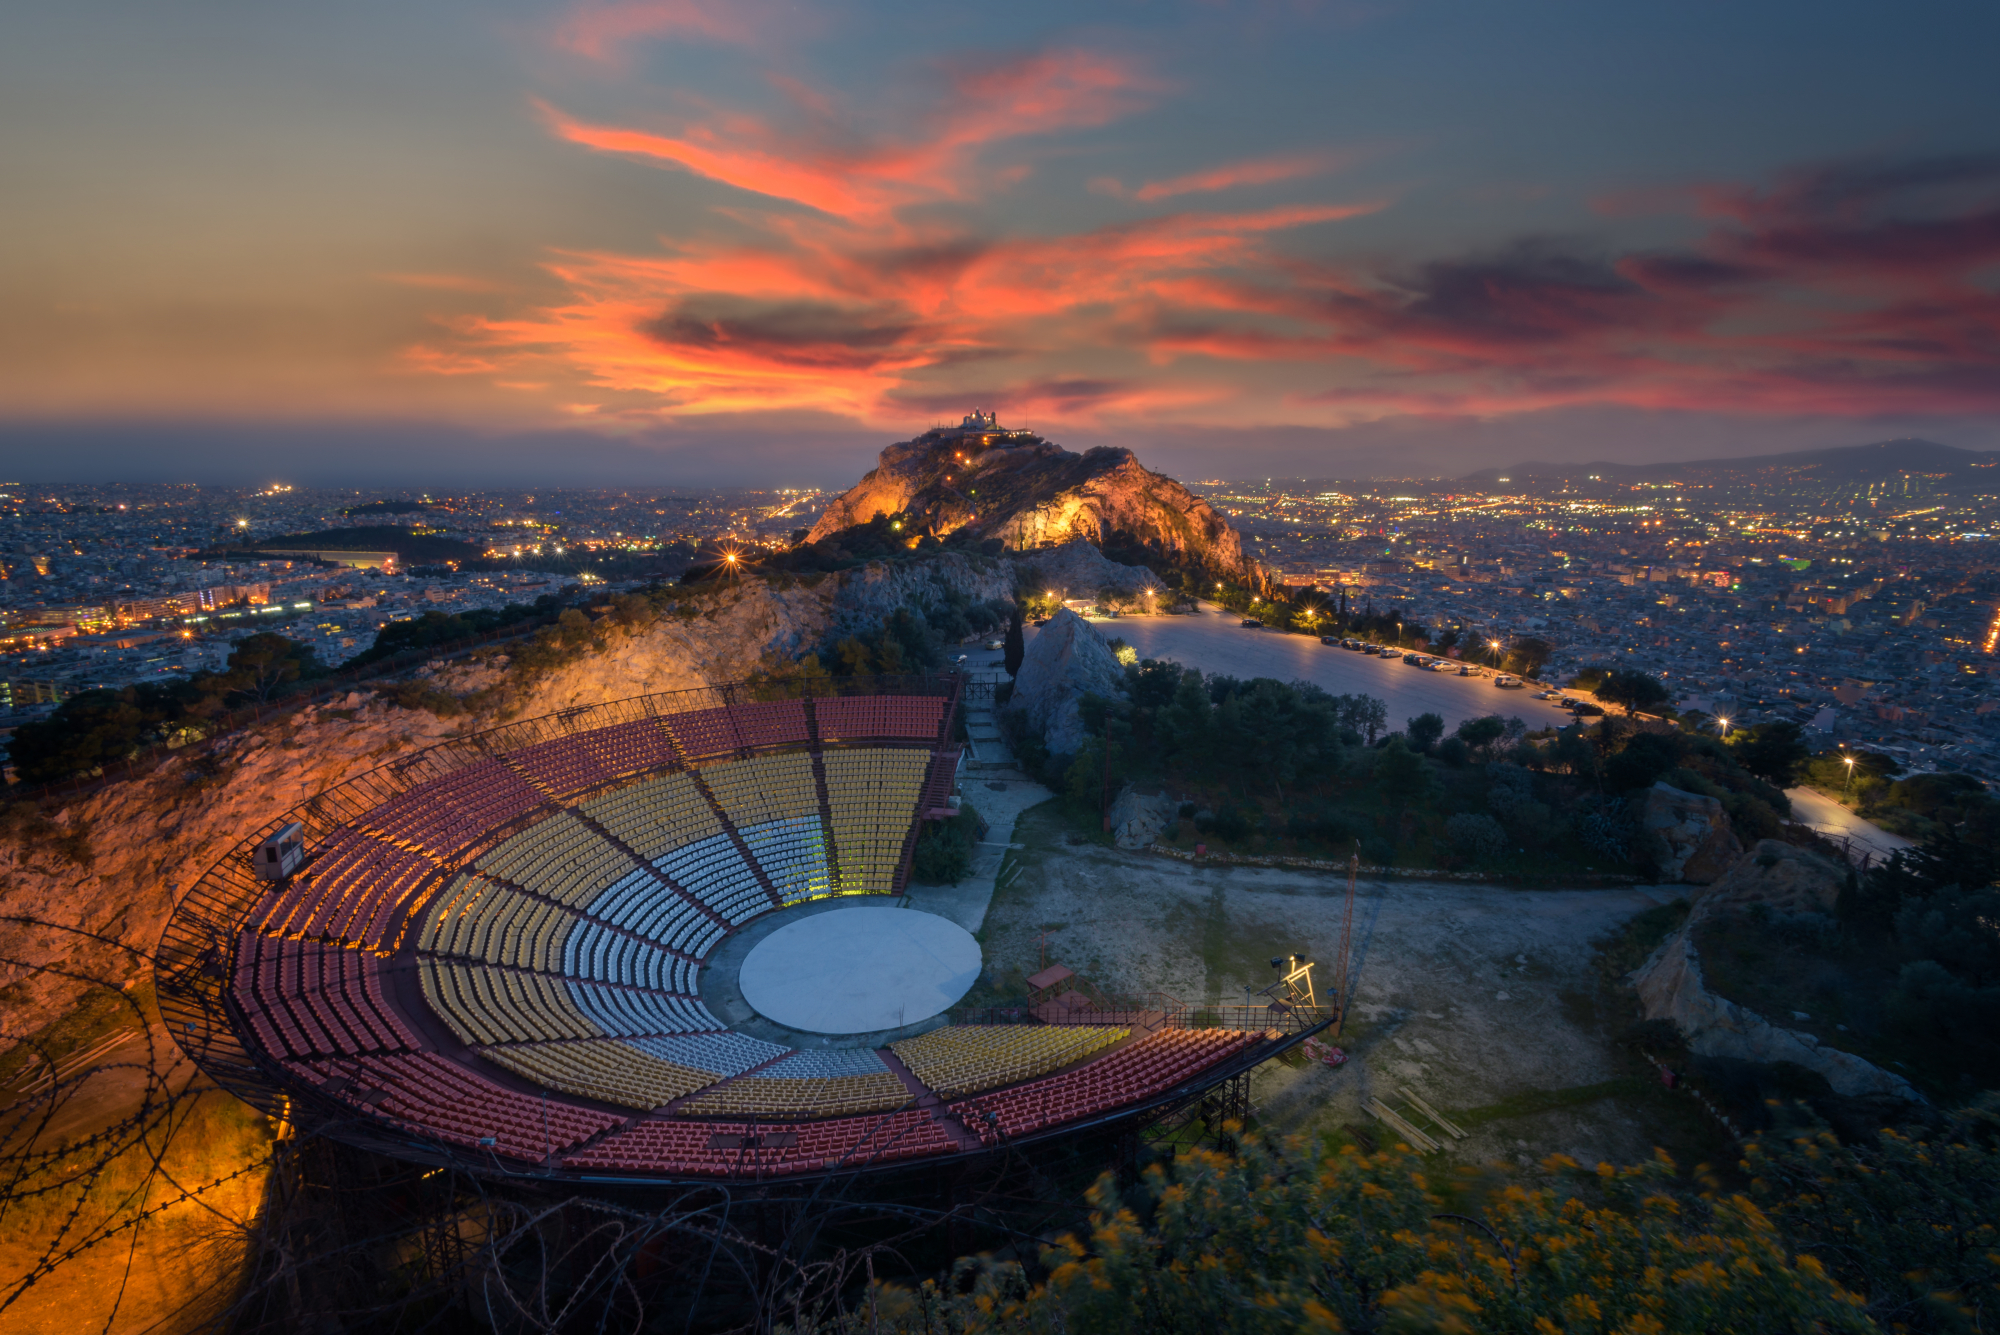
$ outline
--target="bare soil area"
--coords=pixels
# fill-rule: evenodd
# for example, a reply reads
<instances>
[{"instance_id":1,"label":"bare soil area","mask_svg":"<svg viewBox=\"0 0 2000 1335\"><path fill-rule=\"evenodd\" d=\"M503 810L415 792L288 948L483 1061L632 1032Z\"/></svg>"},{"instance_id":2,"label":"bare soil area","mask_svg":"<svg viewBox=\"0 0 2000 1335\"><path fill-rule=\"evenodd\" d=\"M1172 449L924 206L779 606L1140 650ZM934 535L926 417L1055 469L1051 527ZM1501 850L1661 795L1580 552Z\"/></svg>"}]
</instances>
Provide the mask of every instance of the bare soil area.
<instances>
[{"instance_id":1,"label":"bare soil area","mask_svg":"<svg viewBox=\"0 0 2000 1335\"><path fill-rule=\"evenodd\" d=\"M1647 908L1677 897L1678 887L1521 891L1491 884L1364 881L1358 886L1354 930L1354 1007L1342 1044L1351 1058L1343 1068L1268 1063L1253 1077L1252 1098L1260 1124L1273 1130L1342 1137L1350 1125L1393 1139L1363 1108L1367 1098L1412 1090L1470 1133L1451 1153L1466 1163L1567 1154L1581 1162L1632 1162L1664 1147L1684 1166L1731 1158L1728 1146L1685 1098L1661 1089L1647 1064L1615 1041L1634 1016L1598 983L1592 944ZM990 973L1032 973L1043 959L1069 966L1107 992L1162 991L1190 1004L1239 1004L1275 979L1269 958L1297 951L1322 963L1316 973L1323 996L1334 988L1346 879L1337 875L1274 869L1202 867L1081 838L1054 802L1024 812L981 934Z\"/></svg>"}]
</instances>

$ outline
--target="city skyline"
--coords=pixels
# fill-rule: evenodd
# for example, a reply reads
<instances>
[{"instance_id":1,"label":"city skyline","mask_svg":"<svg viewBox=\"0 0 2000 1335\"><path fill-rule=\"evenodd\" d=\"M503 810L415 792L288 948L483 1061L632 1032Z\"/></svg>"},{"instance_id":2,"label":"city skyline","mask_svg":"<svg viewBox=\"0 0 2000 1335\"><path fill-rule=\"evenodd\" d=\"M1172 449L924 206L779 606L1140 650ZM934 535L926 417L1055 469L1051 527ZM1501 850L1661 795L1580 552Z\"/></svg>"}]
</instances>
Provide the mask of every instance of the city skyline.
<instances>
[{"instance_id":1,"label":"city skyline","mask_svg":"<svg viewBox=\"0 0 2000 1335\"><path fill-rule=\"evenodd\" d=\"M1934 5L1886 30L1860 7L1637 16L1562 11L1474 17L1424 5L1123 9L1081 20L1052 6L948 17L875 6L634 3L569 4L142 16L84 4L24 19L4 61L16 244L0 263L10 354L0 378L0 451L27 480L292 480L307 484L845 484L887 443L979 405L1077 448L1122 443L1179 476L1450 474L1527 459L1652 461L1777 452L1917 435L1976 450L2000 446L1992 277L2000 252L2000 156L1986 131L2000 98L1972 71L1995 20Z\"/></svg>"}]
</instances>

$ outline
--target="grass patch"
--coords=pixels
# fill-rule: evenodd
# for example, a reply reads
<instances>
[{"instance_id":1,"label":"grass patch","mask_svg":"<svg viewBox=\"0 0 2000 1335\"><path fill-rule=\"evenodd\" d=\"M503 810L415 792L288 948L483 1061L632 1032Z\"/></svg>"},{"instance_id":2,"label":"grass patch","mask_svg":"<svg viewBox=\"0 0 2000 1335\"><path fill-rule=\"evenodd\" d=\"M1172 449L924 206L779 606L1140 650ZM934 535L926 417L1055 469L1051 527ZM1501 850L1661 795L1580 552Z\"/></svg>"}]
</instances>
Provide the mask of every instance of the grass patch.
<instances>
[{"instance_id":1,"label":"grass patch","mask_svg":"<svg viewBox=\"0 0 2000 1335\"><path fill-rule=\"evenodd\" d=\"M1654 1083L1635 1075L1566 1089L1554 1090L1531 1089L1518 1092L1489 1105L1447 1114L1461 1127L1469 1128L1499 1121L1588 1106L1609 1098L1636 1097L1649 1091Z\"/></svg>"},{"instance_id":2,"label":"grass patch","mask_svg":"<svg viewBox=\"0 0 2000 1335\"><path fill-rule=\"evenodd\" d=\"M1640 966L1666 938L1686 921L1692 905L1685 899L1678 899L1641 911L1613 932L1600 939L1594 962L1600 984L1613 992L1623 987L1625 978Z\"/></svg>"}]
</instances>

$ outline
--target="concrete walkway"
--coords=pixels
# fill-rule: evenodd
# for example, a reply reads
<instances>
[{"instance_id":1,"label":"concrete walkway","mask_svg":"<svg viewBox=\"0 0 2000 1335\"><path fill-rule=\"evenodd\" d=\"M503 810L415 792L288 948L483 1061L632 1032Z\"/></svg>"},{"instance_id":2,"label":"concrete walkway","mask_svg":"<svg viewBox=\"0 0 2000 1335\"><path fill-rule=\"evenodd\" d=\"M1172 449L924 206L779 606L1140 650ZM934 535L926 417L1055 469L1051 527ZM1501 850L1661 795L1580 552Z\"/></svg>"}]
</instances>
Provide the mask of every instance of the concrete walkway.
<instances>
[{"instance_id":1,"label":"concrete walkway","mask_svg":"<svg viewBox=\"0 0 2000 1335\"><path fill-rule=\"evenodd\" d=\"M1913 842L1863 819L1833 799L1810 788L1796 787L1785 791L1792 802L1794 819L1837 842L1844 842L1858 853L1866 853L1875 861L1884 860L1899 850L1914 847Z\"/></svg>"},{"instance_id":2,"label":"concrete walkway","mask_svg":"<svg viewBox=\"0 0 2000 1335\"><path fill-rule=\"evenodd\" d=\"M1012 837L1019 814L1055 795L1017 770L968 770L961 788L963 799L977 810L990 827L981 844L976 848L969 874L956 885L909 885L905 897L906 906L943 916L976 935L981 931Z\"/></svg>"}]
</instances>

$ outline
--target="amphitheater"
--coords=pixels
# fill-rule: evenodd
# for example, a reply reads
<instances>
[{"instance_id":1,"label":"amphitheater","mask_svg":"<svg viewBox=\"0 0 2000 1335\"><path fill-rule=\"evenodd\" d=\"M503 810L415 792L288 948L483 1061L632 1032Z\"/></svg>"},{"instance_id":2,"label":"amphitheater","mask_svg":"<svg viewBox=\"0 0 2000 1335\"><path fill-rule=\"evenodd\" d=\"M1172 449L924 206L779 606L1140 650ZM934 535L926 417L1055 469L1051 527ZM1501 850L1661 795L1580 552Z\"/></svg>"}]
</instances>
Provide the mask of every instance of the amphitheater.
<instances>
[{"instance_id":1,"label":"amphitheater","mask_svg":"<svg viewBox=\"0 0 2000 1335\"><path fill-rule=\"evenodd\" d=\"M1033 1009L977 1010L956 1005L982 971L978 942L950 920L902 906L920 824L952 813L961 752L951 741L964 680L948 675L839 682L773 700L774 689L714 688L594 706L441 745L325 792L248 839L185 895L161 943L158 983L174 1036L212 1079L275 1115L402 1157L489 1173L645 1182L870 1171L992 1152L1145 1117L1209 1089L1299 1039L1262 1014L1194 1014L1169 998L1116 1001L1075 992ZM304 826L305 863L283 880L259 879L251 854L292 821Z\"/></svg>"}]
</instances>

